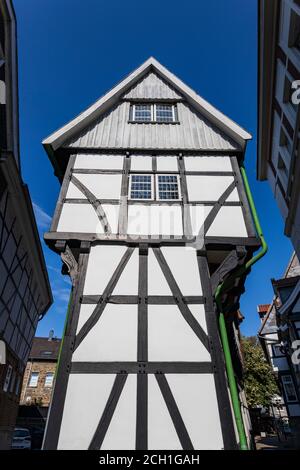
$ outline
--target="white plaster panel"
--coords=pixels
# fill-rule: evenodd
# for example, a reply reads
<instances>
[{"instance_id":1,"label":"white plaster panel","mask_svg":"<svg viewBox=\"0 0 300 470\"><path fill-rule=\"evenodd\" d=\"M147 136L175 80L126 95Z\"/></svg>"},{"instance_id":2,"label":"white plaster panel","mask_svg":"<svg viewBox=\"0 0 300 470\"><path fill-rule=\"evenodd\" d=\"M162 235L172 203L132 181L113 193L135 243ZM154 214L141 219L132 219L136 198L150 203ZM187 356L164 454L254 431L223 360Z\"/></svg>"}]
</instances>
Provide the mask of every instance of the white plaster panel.
<instances>
[{"instance_id":1,"label":"white plaster panel","mask_svg":"<svg viewBox=\"0 0 300 470\"><path fill-rule=\"evenodd\" d=\"M150 374L148 376L148 449L151 450L167 449L174 450L181 450L182 448L170 415L154 375Z\"/></svg>"},{"instance_id":2,"label":"white plaster panel","mask_svg":"<svg viewBox=\"0 0 300 470\"><path fill-rule=\"evenodd\" d=\"M138 249L135 249L125 267L121 275L113 292L113 295L138 295L138 285L139 263L139 256Z\"/></svg>"},{"instance_id":3,"label":"white plaster panel","mask_svg":"<svg viewBox=\"0 0 300 470\"><path fill-rule=\"evenodd\" d=\"M96 306L96 304L81 304L80 309L77 326L76 334L78 333L84 324L86 322L93 312Z\"/></svg>"},{"instance_id":4,"label":"white plaster panel","mask_svg":"<svg viewBox=\"0 0 300 470\"><path fill-rule=\"evenodd\" d=\"M58 444L58 449L63 450L81 450L87 450L99 422L112 388L115 376L114 374L70 374L67 390L66 398Z\"/></svg>"},{"instance_id":5,"label":"white plaster panel","mask_svg":"<svg viewBox=\"0 0 300 470\"><path fill-rule=\"evenodd\" d=\"M206 321L204 304L190 304L188 305L191 312L204 331L206 334L207 332L207 325Z\"/></svg>"},{"instance_id":6,"label":"white plaster panel","mask_svg":"<svg viewBox=\"0 0 300 470\"><path fill-rule=\"evenodd\" d=\"M80 204L64 203L57 228L57 232L69 232L90 233L103 234L104 230L95 210L91 204ZM102 207L105 213L113 234L118 233L119 204L102 204Z\"/></svg>"},{"instance_id":7,"label":"white plaster panel","mask_svg":"<svg viewBox=\"0 0 300 470\"><path fill-rule=\"evenodd\" d=\"M102 204L102 207L105 213L113 235L118 233L119 207L119 204Z\"/></svg>"},{"instance_id":8,"label":"white plaster panel","mask_svg":"<svg viewBox=\"0 0 300 470\"><path fill-rule=\"evenodd\" d=\"M179 247L161 247L161 250L183 295L185 296L194 295L202 295L202 289L196 254L196 251L189 247L181 246Z\"/></svg>"},{"instance_id":9,"label":"white plaster panel","mask_svg":"<svg viewBox=\"0 0 300 470\"><path fill-rule=\"evenodd\" d=\"M247 231L242 210L242 208L237 206L236 207L230 206L223 206L219 211L216 217L206 235L209 236L234 237L247 237ZM206 206L198 205L196 206L190 206L192 229L193 235L197 235L204 220L212 209L214 206Z\"/></svg>"},{"instance_id":10,"label":"white plaster panel","mask_svg":"<svg viewBox=\"0 0 300 470\"><path fill-rule=\"evenodd\" d=\"M110 169L123 170L123 163L124 157L120 155L106 155L78 154L75 161L74 168L87 169Z\"/></svg>"},{"instance_id":11,"label":"white plaster panel","mask_svg":"<svg viewBox=\"0 0 300 470\"><path fill-rule=\"evenodd\" d=\"M234 176L220 176L186 175L187 183L189 201L218 201L224 192L230 185L234 180ZM229 201L239 201L238 193L236 187L226 200Z\"/></svg>"},{"instance_id":12,"label":"white plaster panel","mask_svg":"<svg viewBox=\"0 0 300 470\"><path fill-rule=\"evenodd\" d=\"M185 167L186 171L232 171L232 167L230 157L226 156L223 157L219 156L218 157L214 156L192 156L188 157L184 157Z\"/></svg>"},{"instance_id":13,"label":"white plaster panel","mask_svg":"<svg viewBox=\"0 0 300 470\"><path fill-rule=\"evenodd\" d=\"M92 233L96 233L103 234L104 232L102 225L97 216L97 215L91 204L68 204L64 204L62 210L57 229L58 232L69 232Z\"/></svg>"},{"instance_id":14,"label":"white plaster panel","mask_svg":"<svg viewBox=\"0 0 300 470\"><path fill-rule=\"evenodd\" d=\"M195 450L212 450L223 449L223 442L216 393L215 389L214 378L212 374L167 374L166 377L192 442Z\"/></svg>"},{"instance_id":15,"label":"white plaster panel","mask_svg":"<svg viewBox=\"0 0 300 470\"><path fill-rule=\"evenodd\" d=\"M148 256L148 295L172 295L172 293L164 275L160 267L152 249L149 249Z\"/></svg>"},{"instance_id":16,"label":"white plaster panel","mask_svg":"<svg viewBox=\"0 0 300 470\"><path fill-rule=\"evenodd\" d=\"M92 192L95 197L99 199L119 199L121 191L121 184L122 174L116 174L113 175L109 174L75 174L76 178L86 186L88 190Z\"/></svg>"},{"instance_id":17,"label":"white plaster panel","mask_svg":"<svg viewBox=\"0 0 300 470\"><path fill-rule=\"evenodd\" d=\"M101 295L108 283L126 250L126 246L112 245L108 246L102 245L91 246L88 263L83 293L86 295Z\"/></svg>"},{"instance_id":18,"label":"white plaster panel","mask_svg":"<svg viewBox=\"0 0 300 470\"><path fill-rule=\"evenodd\" d=\"M137 374L129 374L127 378L114 413L100 450L130 450L135 449L136 429L136 406Z\"/></svg>"},{"instance_id":19,"label":"white plaster panel","mask_svg":"<svg viewBox=\"0 0 300 470\"><path fill-rule=\"evenodd\" d=\"M85 195L70 181L68 187L66 195L67 200L68 199L72 199L76 198L81 199L87 199ZM77 177L77 175L74 176Z\"/></svg>"},{"instance_id":20,"label":"white plaster panel","mask_svg":"<svg viewBox=\"0 0 300 470\"><path fill-rule=\"evenodd\" d=\"M159 156L161 157L157 157L157 171L178 171L178 168L177 157L167 156Z\"/></svg>"},{"instance_id":21,"label":"white plaster panel","mask_svg":"<svg viewBox=\"0 0 300 470\"><path fill-rule=\"evenodd\" d=\"M148 355L150 361L209 361L211 360L209 352L208 352L182 315L177 305L148 305Z\"/></svg>"},{"instance_id":22,"label":"white plaster panel","mask_svg":"<svg viewBox=\"0 0 300 470\"><path fill-rule=\"evenodd\" d=\"M151 156L133 155L131 157L131 170L134 171L152 171L152 158Z\"/></svg>"},{"instance_id":23,"label":"white plaster panel","mask_svg":"<svg viewBox=\"0 0 300 470\"><path fill-rule=\"evenodd\" d=\"M108 303L98 321L74 352L73 359L75 361L133 361L137 360L137 305L120 305ZM89 312L82 310L81 312L83 324L88 318ZM83 318L87 313L87 319Z\"/></svg>"},{"instance_id":24,"label":"white plaster panel","mask_svg":"<svg viewBox=\"0 0 300 470\"><path fill-rule=\"evenodd\" d=\"M207 233L207 236L215 236L238 237L247 237L247 231L241 207L234 207L226 206L221 208L214 221Z\"/></svg>"},{"instance_id":25,"label":"white plaster panel","mask_svg":"<svg viewBox=\"0 0 300 470\"><path fill-rule=\"evenodd\" d=\"M182 220L182 211L180 205L154 205L132 204L128 206L128 234L133 235L172 235L181 236L183 235Z\"/></svg>"}]
</instances>

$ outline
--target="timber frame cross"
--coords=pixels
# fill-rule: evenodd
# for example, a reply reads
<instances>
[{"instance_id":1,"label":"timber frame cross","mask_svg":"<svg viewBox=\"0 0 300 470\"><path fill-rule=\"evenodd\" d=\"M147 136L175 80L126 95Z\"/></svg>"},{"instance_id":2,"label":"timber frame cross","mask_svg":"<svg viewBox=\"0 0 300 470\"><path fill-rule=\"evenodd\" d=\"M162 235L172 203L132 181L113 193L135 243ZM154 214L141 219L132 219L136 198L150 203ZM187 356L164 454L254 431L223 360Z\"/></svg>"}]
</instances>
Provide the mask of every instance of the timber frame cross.
<instances>
[{"instance_id":1,"label":"timber frame cross","mask_svg":"<svg viewBox=\"0 0 300 470\"><path fill-rule=\"evenodd\" d=\"M143 243L136 247L128 247L103 292L93 296L83 295L83 289L89 254L89 244L83 243L80 251L77 283L73 289L72 302L66 328L64 343L51 410L52 418L49 422L44 445L45 450L57 448L66 391L70 374L116 374L112 389L89 446L90 449L99 449L104 439L126 381L128 374L137 374L137 382L136 449L148 449L147 420L148 374L154 374L183 450L193 449L192 443L165 374L171 373L182 374L213 374L217 396L223 440L225 448L237 448L228 393L224 362L218 333L216 312L213 298L212 281L209 271L206 251L199 251L197 255L198 265L203 291L203 295L184 297L181 292L164 257L160 248ZM100 319L107 303L134 304L138 305L137 362L72 362L72 354ZM183 317L198 338L211 355L211 362L152 362L148 360L148 308L150 304L159 305L176 304ZM113 291L122 273L134 250L139 250L139 280L137 296L114 296ZM153 251L165 278L171 290L172 295L160 296L148 296L147 268L149 249ZM96 304L93 313L76 335L80 304ZM207 328L207 335L189 309L189 304L203 304ZM219 278L238 265L238 258L230 254L228 262L223 264ZM215 272L214 283L219 274Z\"/></svg>"}]
</instances>

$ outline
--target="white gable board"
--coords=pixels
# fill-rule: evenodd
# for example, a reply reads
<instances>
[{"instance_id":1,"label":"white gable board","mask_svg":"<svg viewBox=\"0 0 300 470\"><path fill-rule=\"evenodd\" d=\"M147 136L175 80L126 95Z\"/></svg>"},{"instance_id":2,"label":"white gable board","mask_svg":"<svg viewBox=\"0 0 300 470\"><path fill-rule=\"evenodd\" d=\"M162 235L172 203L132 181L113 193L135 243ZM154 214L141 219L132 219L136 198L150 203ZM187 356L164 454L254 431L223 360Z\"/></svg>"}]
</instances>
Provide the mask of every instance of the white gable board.
<instances>
[{"instance_id":1,"label":"white gable board","mask_svg":"<svg viewBox=\"0 0 300 470\"><path fill-rule=\"evenodd\" d=\"M178 120L179 124L150 123L135 123L129 122L130 108L130 103L125 101L119 103L84 129L78 134L68 141L67 146L77 148L118 149L122 148L141 149L161 149L216 150L241 150L240 146L203 115L196 111L189 105L183 102L177 103Z\"/></svg>"},{"instance_id":2,"label":"white gable board","mask_svg":"<svg viewBox=\"0 0 300 470\"><path fill-rule=\"evenodd\" d=\"M158 73L150 72L135 85L126 93L124 94L123 99L159 99L157 100L165 99L182 99L182 95L177 92L173 87L160 77L156 74Z\"/></svg>"}]
</instances>

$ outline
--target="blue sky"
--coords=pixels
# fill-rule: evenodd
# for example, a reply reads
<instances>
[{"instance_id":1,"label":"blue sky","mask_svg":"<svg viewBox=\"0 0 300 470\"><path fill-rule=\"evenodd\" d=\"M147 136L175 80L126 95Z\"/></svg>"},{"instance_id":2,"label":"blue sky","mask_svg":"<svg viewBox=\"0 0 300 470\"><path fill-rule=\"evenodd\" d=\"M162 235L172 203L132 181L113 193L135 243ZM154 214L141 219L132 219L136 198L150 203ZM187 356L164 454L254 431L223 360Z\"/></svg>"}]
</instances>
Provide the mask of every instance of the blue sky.
<instances>
[{"instance_id":1,"label":"blue sky","mask_svg":"<svg viewBox=\"0 0 300 470\"><path fill-rule=\"evenodd\" d=\"M143 2L135 0L14 0L18 26L21 155L23 177L29 187L36 211L40 234L48 230L59 190L59 185L41 143L42 139L77 115L120 80L152 55L206 99L252 134L254 139L249 143L246 156L247 170L261 222L270 249L265 258L254 267L246 282L246 291L240 304L245 318L242 328L243 334L256 334L259 324L256 309L257 304L270 302L273 294L270 279L281 276L292 252L290 241L283 236L283 223L267 182L256 182L256 116L257 94L256 88L257 66L256 52L257 48L256 0L188 0L184 2L175 0ZM70 285L69 279L60 274L61 265L58 256L50 251L43 242L44 250L55 301L38 328L37 335L46 335L53 328L57 337L61 335L66 311Z\"/></svg>"}]
</instances>

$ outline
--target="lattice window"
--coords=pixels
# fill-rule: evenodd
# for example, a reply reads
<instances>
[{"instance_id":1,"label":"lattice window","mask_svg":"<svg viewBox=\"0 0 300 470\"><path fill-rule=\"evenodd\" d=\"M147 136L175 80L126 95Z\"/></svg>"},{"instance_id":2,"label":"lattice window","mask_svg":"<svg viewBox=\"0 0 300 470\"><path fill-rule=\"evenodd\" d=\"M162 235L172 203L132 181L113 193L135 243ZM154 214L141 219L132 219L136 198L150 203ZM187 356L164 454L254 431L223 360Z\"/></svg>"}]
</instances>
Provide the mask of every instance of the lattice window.
<instances>
[{"instance_id":1,"label":"lattice window","mask_svg":"<svg viewBox=\"0 0 300 470\"><path fill-rule=\"evenodd\" d=\"M283 375L282 378L282 382L284 389L287 401L288 402L295 402L297 401L297 397L293 381L291 375Z\"/></svg>"},{"instance_id":2,"label":"lattice window","mask_svg":"<svg viewBox=\"0 0 300 470\"><path fill-rule=\"evenodd\" d=\"M158 198L160 200L178 200L180 196L179 189L178 180L178 176L176 175L157 175Z\"/></svg>"},{"instance_id":3,"label":"lattice window","mask_svg":"<svg viewBox=\"0 0 300 470\"><path fill-rule=\"evenodd\" d=\"M153 179L152 175L131 175L130 182L130 198L133 199L144 199L149 200L153 199Z\"/></svg>"},{"instance_id":4,"label":"lattice window","mask_svg":"<svg viewBox=\"0 0 300 470\"><path fill-rule=\"evenodd\" d=\"M160 103L154 103L150 104L133 104L130 109L130 121L139 122L148 122L168 123L177 122L177 109L176 105L172 104Z\"/></svg>"},{"instance_id":5,"label":"lattice window","mask_svg":"<svg viewBox=\"0 0 300 470\"><path fill-rule=\"evenodd\" d=\"M135 106L134 104L134 109L133 120L136 121L140 122L141 121L143 122L152 121L152 105L144 104L136 104Z\"/></svg>"},{"instance_id":6,"label":"lattice window","mask_svg":"<svg viewBox=\"0 0 300 470\"><path fill-rule=\"evenodd\" d=\"M175 121L174 111L174 107L173 105L165 104L156 104L155 107L155 115L156 119L154 119L158 122L166 122L166 123Z\"/></svg>"}]
</instances>

